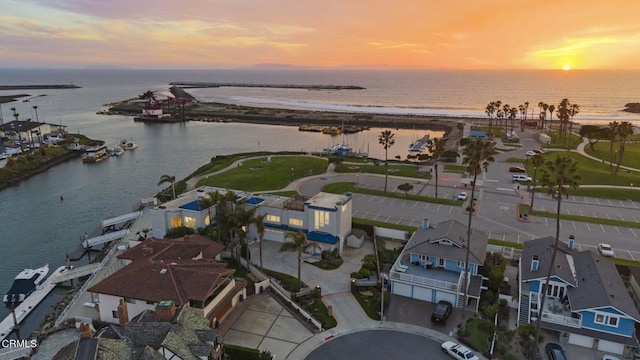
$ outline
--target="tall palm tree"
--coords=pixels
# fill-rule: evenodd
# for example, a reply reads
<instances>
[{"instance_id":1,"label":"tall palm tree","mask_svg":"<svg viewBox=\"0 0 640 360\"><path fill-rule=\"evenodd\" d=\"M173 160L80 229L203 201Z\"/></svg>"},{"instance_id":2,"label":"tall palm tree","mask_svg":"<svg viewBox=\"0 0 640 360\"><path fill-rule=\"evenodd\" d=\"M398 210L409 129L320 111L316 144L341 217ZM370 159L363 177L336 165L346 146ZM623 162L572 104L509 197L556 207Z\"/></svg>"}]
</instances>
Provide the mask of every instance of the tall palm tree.
<instances>
[{"instance_id":1,"label":"tall palm tree","mask_svg":"<svg viewBox=\"0 0 640 360\"><path fill-rule=\"evenodd\" d=\"M385 178L384 193L386 194L387 189L388 175L388 149L395 144L394 134L390 130L382 131L378 138L379 144L382 145L385 150Z\"/></svg>"},{"instance_id":2,"label":"tall palm tree","mask_svg":"<svg viewBox=\"0 0 640 360\"><path fill-rule=\"evenodd\" d=\"M209 199L211 203L215 204L216 208L215 219L216 217L216 232L219 243L222 243L221 239L222 227L221 222L222 224L222 219L224 215L224 211L222 201L224 198L220 192L216 190L217 191L207 193L204 198ZM209 209L209 217L211 222L210 206Z\"/></svg>"},{"instance_id":3,"label":"tall palm tree","mask_svg":"<svg viewBox=\"0 0 640 360\"><path fill-rule=\"evenodd\" d=\"M633 126L630 122L626 121L622 121L619 125L617 130L617 134L620 140L617 163L615 173L617 175L622 161L625 148L626 139L633 134Z\"/></svg>"},{"instance_id":4,"label":"tall palm tree","mask_svg":"<svg viewBox=\"0 0 640 360\"><path fill-rule=\"evenodd\" d=\"M572 136L573 120L574 116L578 114L580 109L579 105L577 104L571 104L569 111L569 115L570 117L568 133L569 141L571 137Z\"/></svg>"},{"instance_id":5,"label":"tall palm tree","mask_svg":"<svg viewBox=\"0 0 640 360\"><path fill-rule=\"evenodd\" d=\"M508 104L504 104L502 107L504 119L504 129L505 133L507 132L508 128L508 124L507 120L509 117L511 109L511 106Z\"/></svg>"},{"instance_id":6,"label":"tall palm tree","mask_svg":"<svg viewBox=\"0 0 640 360\"><path fill-rule=\"evenodd\" d=\"M297 252L298 274L298 286L301 287L301 272L302 252L314 244L308 242L305 233L301 232L287 232L285 235L285 239L289 239L292 241L283 243L280 248L280 251Z\"/></svg>"},{"instance_id":7,"label":"tall palm tree","mask_svg":"<svg viewBox=\"0 0 640 360\"><path fill-rule=\"evenodd\" d=\"M610 147L610 161L609 159L610 171L612 175L614 172L613 164L614 162L614 156L613 149L616 138L618 135L618 129L620 125L620 123L616 121L615 121L608 123L608 131Z\"/></svg>"},{"instance_id":8,"label":"tall palm tree","mask_svg":"<svg viewBox=\"0 0 640 360\"><path fill-rule=\"evenodd\" d=\"M571 157L566 155L562 156L558 156L553 160L547 160L542 170L541 184L552 196L557 195L556 224L556 229L555 240L552 252L552 256L545 282L545 284L541 290L542 294L539 310L538 319L536 326L536 333L535 340L539 339L541 320L546 298L546 289L549 289L549 284L557 253L559 243L560 229L560 220L562 197L568 197L568 189L576 189L579 185L578 181L582 178L578 173L577 162Z\"/></svg>"},{"instance_id":9,"label":"tall palm tree","mask_svg":"<svg viewBox=\"0 0 640 360\"><path fill-rule=\"evenodd\" d=\"M485 111L485 112L489 118L489 125L488 123L489 131L490 136L492 133L492 121L493 113L496 111L495 102L491 102L486 106Z\"/></svg>"},{"instance_id":10,"label":"tall palm tree","mask_svg":"<svg viewBox=\"0 0 640 360\"><path fill-rule=\"evenodd\" d=\"M262 259L263 253L263 240L265 232L265 225L264 220L267 215L268 214L263 214L255 217L254 222L259 238L259 257L260 269L262 272L263 268L263 263Z\"/></svg>"},{"instance_id":11,"label":"tall palm tree","mask_svg":"<svg viewBox=\"0 0 640 360\"><path fill-rule=\"evenodd\" d=\"M248 208L243 206L237 208L237 214L238 224L240 228L236 231L239 235L239 241L240 249L244 244L246 252L245 257L247 263L247 270L249 270L249 248L247 238L249 228L254 221L257 208L253 207ZM238 251L238 263L240 263L240 251Z\"/></svg>"},{"instance_id":12,"label":"tall palm tree","mask_svg":"<svg viewBox=\"0 0 640 360\"><path fill-rule=\"evenodd\" d=\"M528 113L529 103L527 100L524 104L525 112L524 120L526 121L527 119ZM532 112L533 114L533 110L532 108Z\"/></svg>"},{"instance_id":13,"label":"tall palm tree","mask_svg":"<svg viewBox=\"0 0 640 360\"><path fill-rule=\"evenodd\" d=\"M514 130L514 124L516 117L517 119L518 109L515 107L511 107L509 110L509 118L511 121L511 132L515 131Z\"/></svg>"},{"instance_id":14,"label":"tall palm tree","mask_svg":"<svg viewBox=\"0 0 640 360\"><path fill-rule=\"evenodd\" d=\"M551 109L549 104L543 103L542 106L544 118L543 116L542 121L542 125L541 129L545 130L545 125L546 120L547 110L549 110L551 114L549 118L552 120L552 114L553 110ZM555 109L555 106L554 107Z\"/></svg>"},{"instance_id":15,"label":"tall palm tree","mask_svg":"<svg viewBox=\"0 0 640 360\"><path fill-rule=\"evenodd\" d=\"M33 108L35 112L36 118L36 120L39 124L39 119L37 110L38 108L38 106L36 105L34 105Z\"/></svg>"},{"instance_id":16,"label":"tall palm tree","mask_svg":"<svg viewBox=\"0 0 640 360\"><path fill-rule=\"evenodd\" d=\"M548 105L549 116L549 120L552 121L553 119L553 113L556 108L555 109L555 105ZM551 124L550 122L549 128L551 128Z\"/></svg>"},{"instance_id":17,"label":"tall palm tree","mask_svg":"<svg viewBox=\"0 0 640 360\"><path fill-rule=\"evenodd\" d=\"M160 186L166 183L170 183L172 188L173 198L174 199L176 198L175 185L176 177L171 175L170 175L165 174L160 177L159 183L158 181L158 186Z\"/></svg>"},{"instance_id":18,"label":"tall palm tree","mask_svg":"<svg viewBox=\"0 0 640 360\"><path fill-rule=\"evenodd\" d=\"M435 138L429 143L428 147L430 154L431 158L434 162L435 172L435 197L438 198L438 163L439 159L443 154L445 150L444 145L444 141L440 138Z\"/></svg>"},{"instance_id":19,"label":"tall palm tree","mask_svg":"<svg viewBox=\"0 0 640 360\"><path fill-rule=\"evenodd\" d=\"M533 185L531 191L531 195L530 210L533 211L535 192L537 177L537 169L542 166L545 162L545 158L542 155L538 154L531 159L532 160L532 164L534 167Z\"/></svg>"},{"instance_id":20,"label":"tall palm tree","mask_svg":"<svg viewBox=\"0 0 640 360\"><path fill-rule=\"evenodd\" d=\"M473 176L470 205L471 204L468 218L467 241L466 248L464 286L464 299L462 315L462 325L464 328L464 319L468 298L469 265L470 245L472 229L472 218L475 211L475 193L477 177L481 173L488 170L489 163L494 161L493 155L495 152L493 143L489 142L484 142L482 139L478 138L469 142L463 150L463 159L462 164L465 166L468 173Z\"/></svg>"},{"instance_id":21,"label":"tall palm tree","mask_svg":"<svg viewBox=\"0 0 640 360\"><path fill-rule=\"evenodd\" d=\"M17 108L13 107L9 109L12 111L12 115L14 116L16 122L17 120L18 122L19 114L16 109Z\"/></svg>"}]
</instances>

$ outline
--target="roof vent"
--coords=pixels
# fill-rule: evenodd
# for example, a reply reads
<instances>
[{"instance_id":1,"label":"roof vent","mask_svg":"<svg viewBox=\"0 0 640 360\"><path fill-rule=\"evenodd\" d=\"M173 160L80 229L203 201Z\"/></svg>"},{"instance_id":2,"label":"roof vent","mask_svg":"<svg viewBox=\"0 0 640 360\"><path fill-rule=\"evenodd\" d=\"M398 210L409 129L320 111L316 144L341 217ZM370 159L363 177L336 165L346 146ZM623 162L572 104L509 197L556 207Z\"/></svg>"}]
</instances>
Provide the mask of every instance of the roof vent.
<instances>
[{"instance_id":1,"label":"roof vent","mask_svg":"<svg viewBox=\"0 0 640 360\"><path fill-rule=\"evenodd\" d=\"M167 270L168 269L164 268L162 269L161 269L160 273L162 274L166 274Z\"/></svg>"}]
</instances>

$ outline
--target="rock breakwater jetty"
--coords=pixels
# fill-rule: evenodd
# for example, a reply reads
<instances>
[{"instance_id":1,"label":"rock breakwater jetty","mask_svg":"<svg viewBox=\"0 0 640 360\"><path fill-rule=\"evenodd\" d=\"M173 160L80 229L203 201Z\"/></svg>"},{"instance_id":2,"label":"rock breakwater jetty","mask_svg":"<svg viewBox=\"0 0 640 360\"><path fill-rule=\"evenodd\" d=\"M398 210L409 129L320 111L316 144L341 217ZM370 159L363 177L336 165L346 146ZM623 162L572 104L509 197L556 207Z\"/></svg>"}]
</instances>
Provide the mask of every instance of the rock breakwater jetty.
<instances>
[{"instance_id":1,"label":"rock breakwater jetty","mask_svg":"<svg viewBox=\"0 0 640 360\"><path fill-rule=\"evenodd\" d=\"M243 87L266 88L300 89L315 90L364 90L364 87L352 85L307 85L285 84L265 84L243 83L228 83L206 82L172 82L168 85L183 87L181 88L207 88L230 87Z\"/></svg>"}]
</instances>

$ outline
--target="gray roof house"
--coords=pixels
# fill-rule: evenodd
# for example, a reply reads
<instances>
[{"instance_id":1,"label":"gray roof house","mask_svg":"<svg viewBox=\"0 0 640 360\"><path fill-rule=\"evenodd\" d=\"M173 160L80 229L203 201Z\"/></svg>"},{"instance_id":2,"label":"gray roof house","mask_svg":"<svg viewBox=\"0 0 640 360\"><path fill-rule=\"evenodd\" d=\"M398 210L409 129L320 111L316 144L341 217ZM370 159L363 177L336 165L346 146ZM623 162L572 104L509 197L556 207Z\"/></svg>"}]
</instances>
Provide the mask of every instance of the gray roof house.
<instances>
[{"instance_id":1,"label":"gray roof house","mask_svg":"<svg viewBox=\"0 0 640 360\"><path fill-rule=\"evenodd\" d=\"M463 307L464 295L467 243L467 226L455 220L450 220L440 223L432 229L426 221L422 227L414 232L393 267L390 274L392 294L399 295L431 302L448 301L455 307ZM484 264L488 239L487 234L472 228L469 250L469 275L467 283L470 303L470 308L477 310L479 298L482 286L482 278L478 273L478 268Z\"/></svg>"},{"instance_id":2,"label":"gray roof house","mask_svg":"<svg viewBox=\"0 0 640 360\"><path fill-rule=\"evenodd\" d=\"M621 355L630 352L632 347L639 346L633 329L640 320L640 315L614 264L608 259L591 250L575 251L573 239L567 243L559 242L555 262L551 262L554 245L554 237L545 237L525 242L520 264L519 315L518 319L519 325L536 321L541 316L541 327L558 333L559 337L565 339L568 343L583 346ZM544 308L540 309L542 292L547 292ZM547 274L551 265L551 275L549 286L545 285Z\"/></svg>"}]
</instances>

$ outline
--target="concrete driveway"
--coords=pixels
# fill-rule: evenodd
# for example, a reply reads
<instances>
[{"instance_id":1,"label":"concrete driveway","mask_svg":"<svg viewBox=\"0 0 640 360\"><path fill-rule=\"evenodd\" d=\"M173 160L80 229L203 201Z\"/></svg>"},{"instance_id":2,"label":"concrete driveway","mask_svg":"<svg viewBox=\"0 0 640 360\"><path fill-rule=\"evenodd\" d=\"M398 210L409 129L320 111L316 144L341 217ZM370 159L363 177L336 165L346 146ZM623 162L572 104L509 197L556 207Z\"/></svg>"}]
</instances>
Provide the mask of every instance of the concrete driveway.
<instances>
[{"instance_id":1,"label":"concrete driveway","mask_svg":"<svg viewBox=\"0 0 640 360\"><path fill-rule=\"evenodd\" d=\"M446 335L454 336L455 330L460 323L462 310L454 308L452 313L449 318L446 325L441 325L433 324L430 320L431 315L437 304L430 303L423 301L396 295L392 295L391 302L386 314L386 320L396 322L415 325L431 329L442 333ZM468 312L468 318L472 313Z\"/></svg>"}]
</instances>

